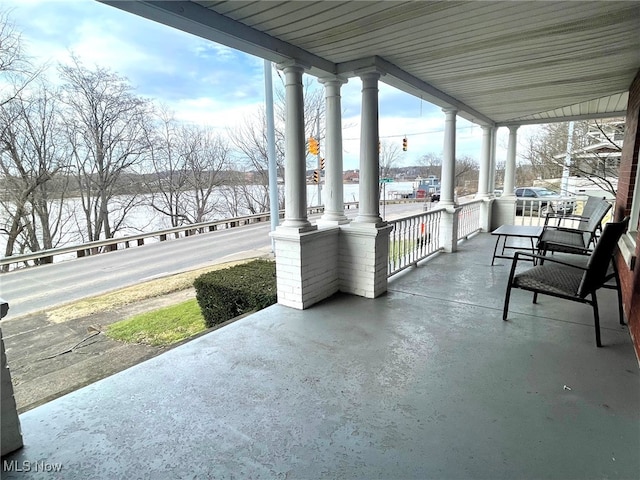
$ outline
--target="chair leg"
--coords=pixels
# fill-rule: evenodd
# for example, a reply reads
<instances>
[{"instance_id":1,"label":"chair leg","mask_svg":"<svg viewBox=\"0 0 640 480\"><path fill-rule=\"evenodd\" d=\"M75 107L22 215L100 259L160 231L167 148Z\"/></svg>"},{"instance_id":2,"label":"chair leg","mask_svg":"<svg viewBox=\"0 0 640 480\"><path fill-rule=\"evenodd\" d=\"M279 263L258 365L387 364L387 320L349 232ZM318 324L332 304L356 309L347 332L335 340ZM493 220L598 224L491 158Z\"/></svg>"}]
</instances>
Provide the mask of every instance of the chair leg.
<instances>
[{"instance_id":1,"label":"chair leg","mask_svg":"<svg viewBox=\"0 0 640 480\"><path fill-rule=\"evenodd\" d=\"M595 290L592 294L592 304L594 312L594 325L595 329L596 343L597 347L602 347L601 341L600 328L599 316L597 300Z\"/></svg>"},{"instance_id":2,"label":"chair leg","mask_svg":"<svg viewBox=\"0 0 640 480\"><path fill-rule=\"evenodd\" d=\"M511 283L509 283L506 291L504 304L503 311L503 318L502 316L503 322L507 320L509 302L510 302L511 287Z\"/></svg>"},{"instance_id":3,"label":"chair leg","mask_svg":"<svg viewBox=\"0 0 640 480\"><path fill-rule=\"evenodd\" d=\"M534 292L533 297L533 301L531 302L535 304L537 303L538 293L539 292Z\"/></svg>"},{"instance_id":4,"label":"chair leg","mask_svg":"<svg viewBox=\"0 0 640 480\"><path fill-rule=\"evenodd\" d=\"M510 296L517 263L518 259L519 252L516 252L512 263L508 280L503 310L503 321L507 320L509 302L510 300Z\"/></svg>"},{"instance_id":5,"label":"chair leg","mask_svg":"<svg viewBox=\"0 0 640 480\"><path fill-rule=\"evenodd\" d=\"M614 274L615 286L617 294L618 301L619 315L619 319L620 325L625 325L624 317L623 304L622 294L621 289L621 285L618 270L615 259L614 257L612 260L612 265L614 270Z\"/></svg>"}]
</instances>

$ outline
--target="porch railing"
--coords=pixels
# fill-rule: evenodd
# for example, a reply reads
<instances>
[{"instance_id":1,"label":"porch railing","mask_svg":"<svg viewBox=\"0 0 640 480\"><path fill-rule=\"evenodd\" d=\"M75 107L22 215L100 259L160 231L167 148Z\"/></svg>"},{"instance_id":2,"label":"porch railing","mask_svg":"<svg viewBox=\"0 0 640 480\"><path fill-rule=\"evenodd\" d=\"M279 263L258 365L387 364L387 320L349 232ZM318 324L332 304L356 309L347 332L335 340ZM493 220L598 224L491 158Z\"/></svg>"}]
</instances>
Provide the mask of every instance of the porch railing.
<instances>
[{"instance_id":1,"label":"porch railing","mask_svg":"<svg viewBox=\"0 0 640 480\"><path fill-rule=\"evenodd\" d=\"M564 212L569 213L575 212L580 201L575 197L568 197L558 200L550 200L534 198L518 198L516 204L516 224L529 225L544 225L547 214L551 212L561 214Z\"/></svg>"},{"instance_id":2,"label":"porch railing","mask_svg":"<svg viewBox=\"0 0 640 480\"><path fill-rule=\"evenodd\" d=\"M481 205L483 201L481 200L474 200L461 205L458 214L458 231L457 240L467 239L472 234L481 230L480 213Z\"/></svg>"},{"instance_id":3,"label":"porch railing","mask_svg":"<svg viewBox=\"0 0 640 480\"><path fill-rule=\"evenodd\" d=\"M390 234L388 276L393 275L442 250L440 243L440 226L443 209L439 208L426 212L387 222L394 227Z\"/></svg>"}]
</instances>

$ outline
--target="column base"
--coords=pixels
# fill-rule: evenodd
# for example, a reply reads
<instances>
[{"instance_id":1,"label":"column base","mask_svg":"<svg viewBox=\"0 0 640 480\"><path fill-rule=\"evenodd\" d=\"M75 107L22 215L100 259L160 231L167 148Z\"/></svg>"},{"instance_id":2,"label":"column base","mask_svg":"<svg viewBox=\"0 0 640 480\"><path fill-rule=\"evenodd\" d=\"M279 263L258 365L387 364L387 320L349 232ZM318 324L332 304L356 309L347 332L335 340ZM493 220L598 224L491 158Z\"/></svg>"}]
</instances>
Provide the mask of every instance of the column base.
<instances>
[{"instance_id":1,"label":"column base","mask_svg":"<svg viewBox=\"0 0 640 480\"><path fill-rule=\"evenodd\" d=\"M335 226L348 224L352 221L344 215L332 214L324 214L317 222L318 227L331 226Z\"/></svg>"},{"instance_id":2,"label":"column base","mask_svg":"<svg viewBox=\"0 0 640 480\"><path fill-rule=\"evenodd\" d=\"M351 222L351 226L355 228L367 228L365 229L380 228L386 226L387 224L380 216L370 215L359 215Z\"/></svg>"},{"instance_id":3,"label":"column base","mask_svg":"<svg viewBox=\"0 0 640 480\"><path fill-rule=\"evenodd\" d=\"M339 291L369 298L374 298L387 291L388 266L389 258L389 234L393 227L383 223L377 227L373 224L353 222L340 228L339 281Z\"/></svg>"},{"instance_id":4,"label":"column base","mask_svg":"<svg viewBox=\"0 0 640 480\"><path fill-rule=\"evenodd\" d=\"M296 232L301 233L306 232L313 231L317 229L317 225L312 225L309 221L295 220L287 220L285 219L281 225L276 228L281 229L285 229L291 232Z\"/></svg>"}]
</instances>

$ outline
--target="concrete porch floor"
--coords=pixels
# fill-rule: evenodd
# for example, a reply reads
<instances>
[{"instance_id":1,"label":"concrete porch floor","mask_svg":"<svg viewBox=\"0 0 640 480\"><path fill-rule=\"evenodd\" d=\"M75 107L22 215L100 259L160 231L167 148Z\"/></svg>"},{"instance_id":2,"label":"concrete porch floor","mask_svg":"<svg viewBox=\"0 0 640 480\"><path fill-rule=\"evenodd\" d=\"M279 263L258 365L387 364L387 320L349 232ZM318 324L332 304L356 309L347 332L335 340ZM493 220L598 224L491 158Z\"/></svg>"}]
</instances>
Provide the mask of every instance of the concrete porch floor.
<instances>
[{"instance_id":1,"label":"concrete porch floor","mask_svg":"<svg viewBox=\"0 0 640 480\"><path fill-rule=\"evenodd\" d=\"M501 321L501 309L510 260L498 260L490 267L494 236L481 234L462 244L457 254L442 254L391 279L388 293L374 301L340 294L303 312L275 305L113 376L20 415L25 448L3 459L3 468L23 469L27 461L32 471L3 471L3 478L191 478L310 478L415 479L436 478L639 478L640 470L640 374L627 329L618 325L614 291L600 294L603 349L596 349L590 307L543 296L532 306L530 293L513 290L509 322ZM59 464L60 473L34 471L40 467L51 469Z\"/></svg>"}]
</instances>

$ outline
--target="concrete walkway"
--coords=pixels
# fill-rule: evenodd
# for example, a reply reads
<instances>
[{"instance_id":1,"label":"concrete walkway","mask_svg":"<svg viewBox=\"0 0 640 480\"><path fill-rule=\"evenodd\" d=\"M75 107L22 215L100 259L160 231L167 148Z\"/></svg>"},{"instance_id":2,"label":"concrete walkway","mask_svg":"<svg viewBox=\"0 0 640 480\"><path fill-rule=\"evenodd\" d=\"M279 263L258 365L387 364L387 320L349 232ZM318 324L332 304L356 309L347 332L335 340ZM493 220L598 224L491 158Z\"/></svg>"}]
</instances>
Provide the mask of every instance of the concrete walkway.
<instances>
[{"instance_id":1,"label":"concrete walkway","mask_svg":"<svg viewBox=\"0 0 640 480\"><path fill-rule=\"evenodd\" d=\"M509 262L490 266L494 238L484 234L462 244L459 253L440 256L393 279L388 294L373 300L339 294L303 312L275 305L21 415L25 447L5 459L10 469L2 478L151 478L155 479L310 478L414 479L435 478L575 479L598 478L636 479L640 471L640 374L627 329L617 324L614 292L601 294L602 349L595 348L590 307L545 297L532 306L530 294L515 291L508 323L501 320L501 308ZM16 471L25 462L38 462L51 470L47 473Z\"/></svg>"},{"instance_id":2,"label":"concrete walkway","mask_svg":"<svg viewBox=\"0 0 640 480\"><path fill-rule=\"evenodd\" d=\"M125 306L118 309L91 315L61 323L51 323L45 311L2 322L1 326L14 387L14 393L19 414L23 412L132 366L163 352L168 349L139 344L128 344L112 340L97 330L137 314L157 309L169 304L179 303L195 296L195 292L191 289Z\"/></svg>"}]
</instances>

